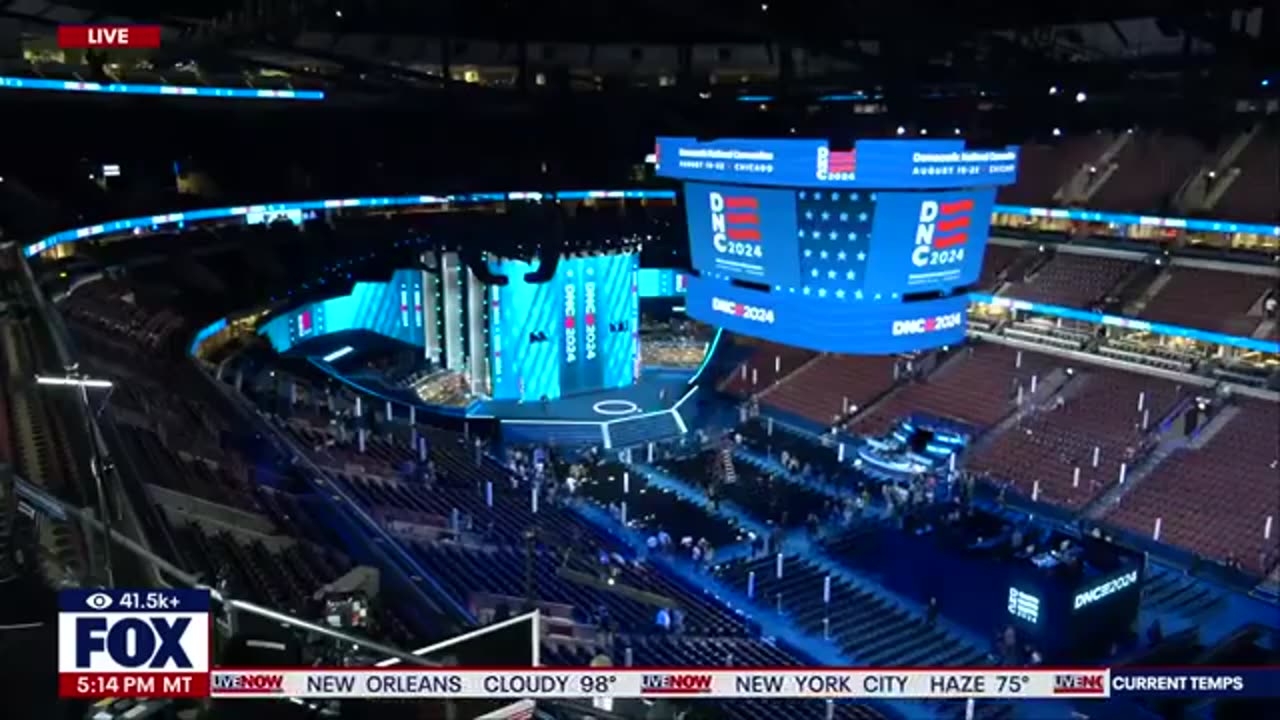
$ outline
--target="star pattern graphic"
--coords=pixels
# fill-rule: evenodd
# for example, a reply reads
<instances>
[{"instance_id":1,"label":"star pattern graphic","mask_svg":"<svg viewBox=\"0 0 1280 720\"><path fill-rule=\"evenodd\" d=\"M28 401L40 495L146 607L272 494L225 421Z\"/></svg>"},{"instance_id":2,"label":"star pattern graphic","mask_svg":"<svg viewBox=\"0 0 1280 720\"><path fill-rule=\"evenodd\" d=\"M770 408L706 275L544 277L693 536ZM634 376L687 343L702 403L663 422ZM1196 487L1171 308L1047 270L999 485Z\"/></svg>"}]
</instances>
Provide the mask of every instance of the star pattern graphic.
<instances>
[{"instance_id":1,"label":"star pattern graphic","mask_svg":"<svg viewBox=\"0 0 1280 720\"><path fill-rule=\"evenodd\" d=\"M801 252L801 290L802 294L841 299L860 299L867 262L873 220L874 194L865 192L805 190L797 192L798 241Z\"/></svg>"}]
</instances>

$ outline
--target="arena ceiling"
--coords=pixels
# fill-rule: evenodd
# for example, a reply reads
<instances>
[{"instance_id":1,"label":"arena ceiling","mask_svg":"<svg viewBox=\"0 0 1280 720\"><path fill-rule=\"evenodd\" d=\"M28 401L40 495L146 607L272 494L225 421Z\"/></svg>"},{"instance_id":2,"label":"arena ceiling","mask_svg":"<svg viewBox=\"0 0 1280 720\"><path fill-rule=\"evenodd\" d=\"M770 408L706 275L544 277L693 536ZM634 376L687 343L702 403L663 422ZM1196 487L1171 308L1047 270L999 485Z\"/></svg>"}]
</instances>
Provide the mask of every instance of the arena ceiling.
<instances>
[{"instance_id":1,"label":"arena ceiling","mask_svg":"<svg viewBox=\"0 0 1280 720\"><path fill-rule=\"evenodd\" d=\"M398 35L496 41L510 46L528 42L587 44L755 44L794 49L839 61L849 72L791 83L790 87L751 90L801 96L840 87L883 87L894 100L951 93L953 87L985 88L993 94L1037 96L1050 84L1092 88L1100 100L1106 92L1117 102L1149 102L1150 96L1215 95L1230 101L1257 84L1256 75L1280 71L1280 5L1262 0L1169 3L1165 0L1084 0L1072 3L918 0L589 0L119 0L0 0L0 8L70 5L92 12L91 22L123 17L214 30L191 33L192 43L180 50L205 65L246 64L302 72L317 61L326 66L325 81L345 87L408 92L440 85L440 78L366 56L300 50L294 40L303 32L343 35Z\"/></svg>"},{"instance_id":2,"label":"arena ceiling","mask_svg":"<svg viewBox=\"0 0 1280 720\"><path fill-rule=\"evenodd\" d=\"M322 28L341 31L463 35L491 39L590 42L684 42L793 40L800 46L858 40L965 38L977 32L1153 17L1167 24L1170 30L1185 29L1208 41L1222 41L1231 34L1231 13L1273 5L1265 0L1188 1L1172 5L1166 0L1123 0L1050 3L985 0L957 3L938 0L648 0L218 0L63 0L57 3L140 20L185 19L196 22L233 19L251 26L253 19L276 21L290 17L300 29ZM41 0L14 0L19 5L40 4Z\"/></svg>"}]
</instances>

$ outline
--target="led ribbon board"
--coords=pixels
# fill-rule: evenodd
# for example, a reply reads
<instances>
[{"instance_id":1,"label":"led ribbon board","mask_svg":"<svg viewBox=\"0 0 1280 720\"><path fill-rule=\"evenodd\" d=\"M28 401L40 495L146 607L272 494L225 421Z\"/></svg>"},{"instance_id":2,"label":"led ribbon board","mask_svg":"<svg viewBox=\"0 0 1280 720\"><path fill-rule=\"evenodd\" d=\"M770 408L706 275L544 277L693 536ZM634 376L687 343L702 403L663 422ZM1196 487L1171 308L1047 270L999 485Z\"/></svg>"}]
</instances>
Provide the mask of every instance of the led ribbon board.
<instances>
[{"instance_id":1,"label":"led ribbon board","mask_svg":"<svg viewBox=\"0 0 1280 720\"><path fill-rule=\"evenodd\" d=\"M833 148L828 141L819 139L720 139L703 142L690 137L658 137L655 147L657 175L680 180L798 188L940 189L1005 185L1015 183L1019 148L978 149L966 148L962 140L859 140L849 148Z\"/></svg>"},{"instance_id":2,"label":"led ribbon board","mask_svg":"<svg viewBox=\"0 0 1280 720\"><path fill-rule=\"evenodd\" d=\"M322 101L326 98L323 90L264 89L191 86L159 84L121 83L107 83L55 80L6 76L0 76L0 89L127 95L141 95L179 97L305 101Z\"/></svg>"},{"instance_id":3,"label":"led ribbon board","mask_svg":"<svg viewBox=\"0 0 1280 720\"><path fill-rule=\"evenodd\" d=\"M880 301L845 299L786 291L764 292L741 287L726 281L703 277L690 277L686 307L688 316L731 331L780 343L825 352L852 354L890 354L960 343L966 336L968 299L964 295L913 303L905 303L884 299Z\"/></svg>"}]
</instances>

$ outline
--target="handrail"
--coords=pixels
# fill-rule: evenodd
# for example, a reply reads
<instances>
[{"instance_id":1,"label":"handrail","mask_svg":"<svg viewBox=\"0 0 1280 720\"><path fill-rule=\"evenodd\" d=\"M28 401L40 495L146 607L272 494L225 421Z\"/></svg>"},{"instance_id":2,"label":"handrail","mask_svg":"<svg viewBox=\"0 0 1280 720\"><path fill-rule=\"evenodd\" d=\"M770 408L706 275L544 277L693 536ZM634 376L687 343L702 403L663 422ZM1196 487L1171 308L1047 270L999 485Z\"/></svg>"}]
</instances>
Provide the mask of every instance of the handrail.
<instances>
[{"instance_id":1,"label":"handrail","mask_svg":"<svg viewBox=\"0 0 1280 720\"><path fill-rule=\"evenodd\" d=\"M114 529L107 530L106 526L92 513L65 502L15 475L15 487L19 497L32 503L58 519L73 518L104 534L107 539L148 563L152 563L159 571L185 586L209 591L212 598L232 608L313 633L360 646L379 654L395 658L410 664L427 666L431 664L420 656L364 638L298 618L245 601L233 598L227 593L201 582L199 577L181 569Z\"/></svg>"}]
</instances>

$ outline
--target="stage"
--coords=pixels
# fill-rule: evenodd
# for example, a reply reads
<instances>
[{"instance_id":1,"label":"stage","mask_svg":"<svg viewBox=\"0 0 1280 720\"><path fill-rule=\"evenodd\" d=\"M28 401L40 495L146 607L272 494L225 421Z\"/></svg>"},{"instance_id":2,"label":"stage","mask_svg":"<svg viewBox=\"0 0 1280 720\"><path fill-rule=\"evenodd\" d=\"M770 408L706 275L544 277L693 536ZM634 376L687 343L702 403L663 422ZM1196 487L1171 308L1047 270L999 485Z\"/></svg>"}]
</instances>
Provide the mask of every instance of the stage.
<instances>
[{"instance_id":1,"label":"stage","mask_svg":"<svg viewBox=\"0 0 1280 720\"><path fill-rule=\"evenodd\" d=\"M598 445L607 449L629 447L686 433L693 417L695 386L689 384L693 371L647 370L642 373L640 381L628 387L573 394L545 402L536 401L490 400L477 402L468 409L468 418L499 420L505 439L520 442L553 442L575 445Z\"/></svg>"}]
</instances>

